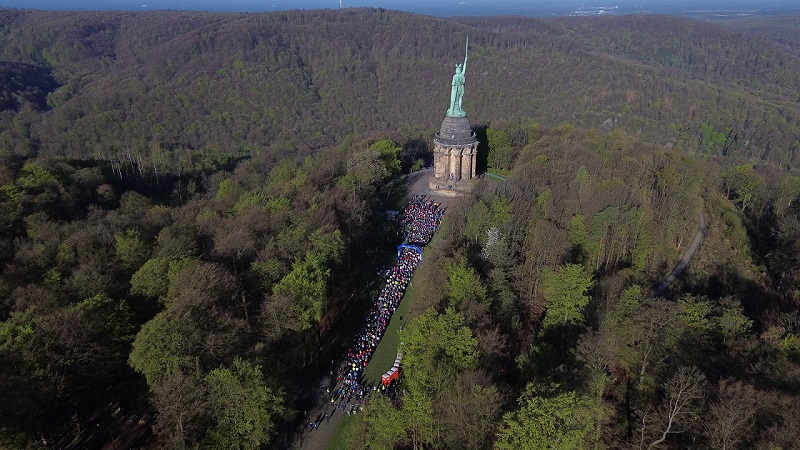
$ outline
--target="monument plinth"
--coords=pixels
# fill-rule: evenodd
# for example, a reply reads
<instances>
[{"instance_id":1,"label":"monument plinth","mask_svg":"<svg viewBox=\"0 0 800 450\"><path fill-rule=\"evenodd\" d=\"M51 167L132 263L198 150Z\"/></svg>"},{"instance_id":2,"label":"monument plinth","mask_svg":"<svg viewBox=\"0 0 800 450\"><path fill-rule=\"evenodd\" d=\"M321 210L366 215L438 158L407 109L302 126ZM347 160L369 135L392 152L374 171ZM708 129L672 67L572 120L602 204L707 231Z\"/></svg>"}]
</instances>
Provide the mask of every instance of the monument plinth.
<instances>
[{"instance_id":1,"label":"monument plinth","mask_svg":"<svg viewBox=\"0 0 800 450\"><path fill-rule=\"evenodd\" d=\"M465 112L462 108L467 60L466 54L463 64L457 64L451 85L451 92L450 105L439 131L434 138L434 174L429 183L430 188L438 191L443 195L460 195L472 189L472 183L476 176L476 161L478 142Z\"/></svg>"}]
</instances>

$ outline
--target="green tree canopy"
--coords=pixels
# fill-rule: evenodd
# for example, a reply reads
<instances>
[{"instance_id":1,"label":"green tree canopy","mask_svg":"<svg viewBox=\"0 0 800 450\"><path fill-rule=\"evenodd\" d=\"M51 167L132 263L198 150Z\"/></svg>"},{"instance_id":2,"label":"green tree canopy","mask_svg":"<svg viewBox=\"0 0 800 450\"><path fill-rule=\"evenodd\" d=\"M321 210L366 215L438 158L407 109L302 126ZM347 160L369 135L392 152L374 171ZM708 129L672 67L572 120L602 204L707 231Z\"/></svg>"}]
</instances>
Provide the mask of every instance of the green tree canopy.
<instances>
[{"instance_id":1,"label":"green tree canopy","mask_svg":"<svg viewBox=\"0 0 800 450\"><path fill-rule=\"evenodd\" d=\"M448 269L448 281L447 279L449 303L452 307L459 308L467 300L484 301L486 297L486 289L481 282L480 278L476 272L471 267L467 267L462 261L460 264L452 264Z\"/></svg>"},{"instance_id":2,"label":"green tree canopy","mask_svg":"<svg viewBox=\"0 0 800 450\"><path fill-rule=\"evenodd\" d=\"M402 149L394 141L385 139L377 141L370 146L370 150L378 152L380 159L383 163L385 168L386 178L392 178L400 175L401 169L400 161L398 158L399 154Z\"/></svg>"},{"instance_id":3,"label":"green tree canopy","mask_svg":"<svg viewBox=\"0 0 800 450\"><path fill-rule=\"evenodd\" d=\"M295 261L291 271L274 286L273 291L274 295L286 297L292 301L294 313L299 319L300 329L305 330L311 328L322 318L327 302L327 284L330 273L330 269L325 266L323 256L310 250L304 258Z\"/></svg>"},{"instance_id":4,"label":"green tree canopy","mask_svg":"<svg viewBox=\"0 0 800 450\"><path fill-rule=\"evenodd\" d=\"M371 398L361 416L364 428L357 430L363 434L359 436L350 436L353 441L361 443L363 447L378 450L394 448L395 444L402 440L407 432L405 428L406 422L402 412L398 410L388 397L383 395L378 395Z\"/></svg>"},{"instance_id":5,"label":"green tree canopy","mask_svg":"<svg viewBox=\"0 0 800 450\"><path fill-rule=\"evenodd\" d=\"M490 207L491 216L490 223L491 227L498 227L506 224L511 220L513 213L513 205L509 199L509 198L504 195L498 195L493 198Z\"/></svg>"},{"instance_id":6,"label":"green tree canopy","mask_svg":"<svg viewBox=\"0 0 800 450\"><path fill-rule=\"evenodd\" d=\"M466 325L462 314L448 308L443 315L431 309L410 323L401 333L403 362L410 389L416 392L430 394L436 391L437 387L452 380L460 371L476 366L478 355L477 346L478 342Z\"/></svg>"},{"instance_id":7,"label":"green tree canopy","mask_svg":"<svg viewBox=\"0 0 800 450\"><path fill-rule=\"evenodd\" d=\"M762 178L754 170L752 164L741 164L727 169L723 174L723 179L728 196L741 207L741 211L745 211L747 207L756 202L761 195L764 182Z\"/></svg>"},{"instance_id":8,"label":"green tree canopy","mask_svg":"<svg viewBox=\"0 0 800 450\"><path fill-rule=\"evenodd\" d=\"M167 293L172 279L178 274L180 270L194 261L193 259L187 258L176 259L168 257L156 257L148 260L135 272L131 279L131 293L156 299L164 297Z\"/></svg>"},{"instance_id":9,"label":"green tree canopy","mask_svg":"<svg viewBox=\"0 0 800 450\"><path fill-rule=\"evenodd\" d=\"M165 375L176 373L184 368L190 368L194 365L197 352L197 343L193 330L193 326L183 317L177 317L169 311L165 311L158 314L151 320L142 326L134 341L133 346L129 359L129 363L132 368L144 375L148 385L152 386L160 380Z\"/></svg>"},{"instance_id":10,"label":"green tree canopy","mask_svg":"<svg viewBox=\"0 0 800 450\"><path fill-rule=\"evenodd\" d=\"M579 214L571 217L569 222L568 233L568 239L572 247L573 261L588 264L595 259L599 249L597 243L592 238L584 216Z\"/></svg>"},{"instance_id":11,"label":"green tree canopy","mask_svg":"<svg viewBox=\"0 0 800 450\"><path fill-rule=\"evenodd\" d=\"M582 265L574 264L567 264L555 271L547 270L543 273L542 290L548 302L544 319L542 324L543 330L559 326L584 323L583 309L588 305L589 299L587 292L593 285L593 277Z\"/></svg>"},{"instance_id":12,"label":"green tree canopy","mask_svg":"<svg viewBox=\"0 0 800 450\"><path fill-rule=\"evenodd\" d=\"M505 414L503 419L503 423L498 431L495 446L496 450L541 449L582 449L587 447L587 440L594 427L594 414L592 409L579 395L572 391L552 396L542 396L533 394L534 388L529 384L526 394L519 398L519 409Z\"/></svg>"},{"instance_id":13,"label":"green tree canopy","mask_svg":"<svg viewBox=\"0 0 800 450\"><path fill-rule=\"evenodd\" d=\"M230 367L222 367L212 370L206 377L209 392L210 414L215 422L206 435L205 442L209 448L244 449L257 449L268 441L275 428L275 418L284 412L282 397L267 386L260 367L237 357Z\"/></svg>"},{"instance_id":14,"label":"green tree canopy","mask_svg":"<svg viewBox=\"0 0 800 450\"><path fill-rule=\"evenodd\" d=\"M688 294L681 297L678 301L678 307L679 311L678 316L683 324L691 331L699 335L707 333L711 328L712 324L711 317L713 310L713 306L707 298L701 296L699 297Z\"/></svg>"},{"instance_id":15,"label":"green tree canopy","mask_svg":"<svg viewBox=\"0 0 800 450\"><path fill-rule=\"evenodd\" d=\"M735 338L746 335L752 329L753 321L744 314L742 305L738 298L733 297L729 297L720 300L719 304L721 309L720 313L716 320L720 332L724 340Z\"/></svg>"},{"instance_id":16,"label":"green tree canopy","mask_svg":"<svg viewBox=\"0 0 800 450\"><path fill-rule=\"evenodd\" d=\"M136 329L136 325L134 321L132 312L124 300L116 301L103 294L99 294L86 299L77 304L75 308L93 316L93 320L100 324L112 340L119 341L129 342L133 339Z\"/></svg>"},{"instance_id":17,"label":"green tree canopy","mask_svg":"<svg viewBox=\"0 0 800 450\"><path fill-rule=\"evenodd\" d=\"M130 271L134 271L140 268L143 263L148 260L150 253L150 249L146 242L142 239L138 230L134 229L129 229L122 233L115 234L115 246L116 254L125 269Z\"/></svg>"},{"instance_id":18,"label":"green tree canopy","mask_svg":"<svg viewBox=\"0 0 800 450\"><path fill-rule=\"evenodd\" d=\"M490 168L499 169L509 169L511 165L512 153L512 144L511 139L507 133L501 129L491 128L487 128L486 132L489 150L488 157L488 164Z\"/></svg>"}]
</instances>

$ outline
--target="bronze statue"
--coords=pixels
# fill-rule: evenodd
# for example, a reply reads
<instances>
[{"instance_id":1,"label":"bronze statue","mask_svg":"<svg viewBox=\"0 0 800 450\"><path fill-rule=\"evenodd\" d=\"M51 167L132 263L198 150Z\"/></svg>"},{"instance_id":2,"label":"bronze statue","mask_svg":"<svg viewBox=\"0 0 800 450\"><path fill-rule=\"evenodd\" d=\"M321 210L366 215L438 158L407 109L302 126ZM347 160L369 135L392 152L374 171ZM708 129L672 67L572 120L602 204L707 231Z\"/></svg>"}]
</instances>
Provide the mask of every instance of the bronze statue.
<instances>
[{"instance_id":1,"label":"bronze statue","mask_svg":"<svg viewBox=\"0 0 800 450\"><path fill-rule=\"evenodd\" d=\"M465 117L466 113L462 108L462 101L464 92L465 80L465 75L467 64L468 42L468 38L467 36L465 56L463 64L456 64L456 70L451 83L451 90L450 107L447 112L447 116L460 117Z\"/></svg>"}]
</instances>

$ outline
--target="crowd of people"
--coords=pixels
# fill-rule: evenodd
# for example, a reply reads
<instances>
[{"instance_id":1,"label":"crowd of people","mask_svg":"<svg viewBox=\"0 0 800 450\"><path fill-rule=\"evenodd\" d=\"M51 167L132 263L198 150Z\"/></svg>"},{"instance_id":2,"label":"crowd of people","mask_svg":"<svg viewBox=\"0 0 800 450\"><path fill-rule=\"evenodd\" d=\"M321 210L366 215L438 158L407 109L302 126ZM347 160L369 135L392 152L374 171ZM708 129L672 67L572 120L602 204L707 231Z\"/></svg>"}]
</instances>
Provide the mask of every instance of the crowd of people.
<instances>
[{"instance_id":1,"label":"crowd of people","mask_svg":"<svg viewBox=\"0 0 800 450\"><path fill-rule=\"evenodd\" d=\"M338 411L354 414L361 409L364 401L370 392L379 390L378 386L368 386L363 383L364 371L386 330L393 315L401 301L415 269L422 259L419 246L427 244L439 227L443 212L441 205L423 196L415 196L410 201L399 218L399 226L405 242L416 244L416 247L401 246L398 256L393 266L386 271L386 283L378 296L374 299L363 328L356 336L347 352L345 360L333 373L335 376L326 391L334 410L308 422L307 427L311 430L316 430L322 421L327 421Z\"/></svg>"},{"instance_id":2,"label":"crowd of people","mask_svg":"<svg viewBox=\"0 0 800 450\"><path fill-rule=\"evenodd\" d=\"M399 218L400 231L405 239L407 243L419 244L424 245L429 243L440 224L444 211L440 204L425 196L413 196Z\"/></svg>"}]
</instances>

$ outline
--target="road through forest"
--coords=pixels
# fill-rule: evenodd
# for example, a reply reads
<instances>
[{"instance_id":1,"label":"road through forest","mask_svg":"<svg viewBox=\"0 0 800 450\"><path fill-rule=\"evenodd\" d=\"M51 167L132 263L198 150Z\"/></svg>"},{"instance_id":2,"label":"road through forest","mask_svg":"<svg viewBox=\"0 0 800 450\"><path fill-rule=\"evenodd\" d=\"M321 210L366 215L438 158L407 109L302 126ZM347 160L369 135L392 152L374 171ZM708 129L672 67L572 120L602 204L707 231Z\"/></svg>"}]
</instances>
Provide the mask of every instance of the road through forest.
<instances>
[{"instance_id":1,"label":"road through forest","mask_svg":"<svg viewBox=\"0 0 800 450\"><path fill-rule=\"evenodd\" d=\"M305 417L303 425L321 418L327 413L330 418L322 420L317 430L310 431L306 428L297 431L297 437L293 443L292 449L301 450L326 450L334 433L341 423L342 419L346 413L336 410L330 402L330 397L325 392L326 387L332 384L332 376L328 375L322 378L316 387L316 405ZM422 195L427 196L447 207L454 204L459 199L437 195L428 187L428 179L433 173L431 168L406 175L406 196L410 198L416 195ZM398 179L397 184L403 179Z\"/></svg>"},{"instance_id":2,"label":"road through forest","mask_svg":"<svg viewBox=\"0 0 800 450\"><path fill-rule=\"evenodd\" d=\"M670 288L687 267L689 263L699 249L705 237L707 226L702 210L699 215L699 221L698 230L695 235L691 244L685 251L673 270L667 278L655 289L650 293L649 297L657 297L662 295L666 290Z\"/></svg>"}]
</instances>

